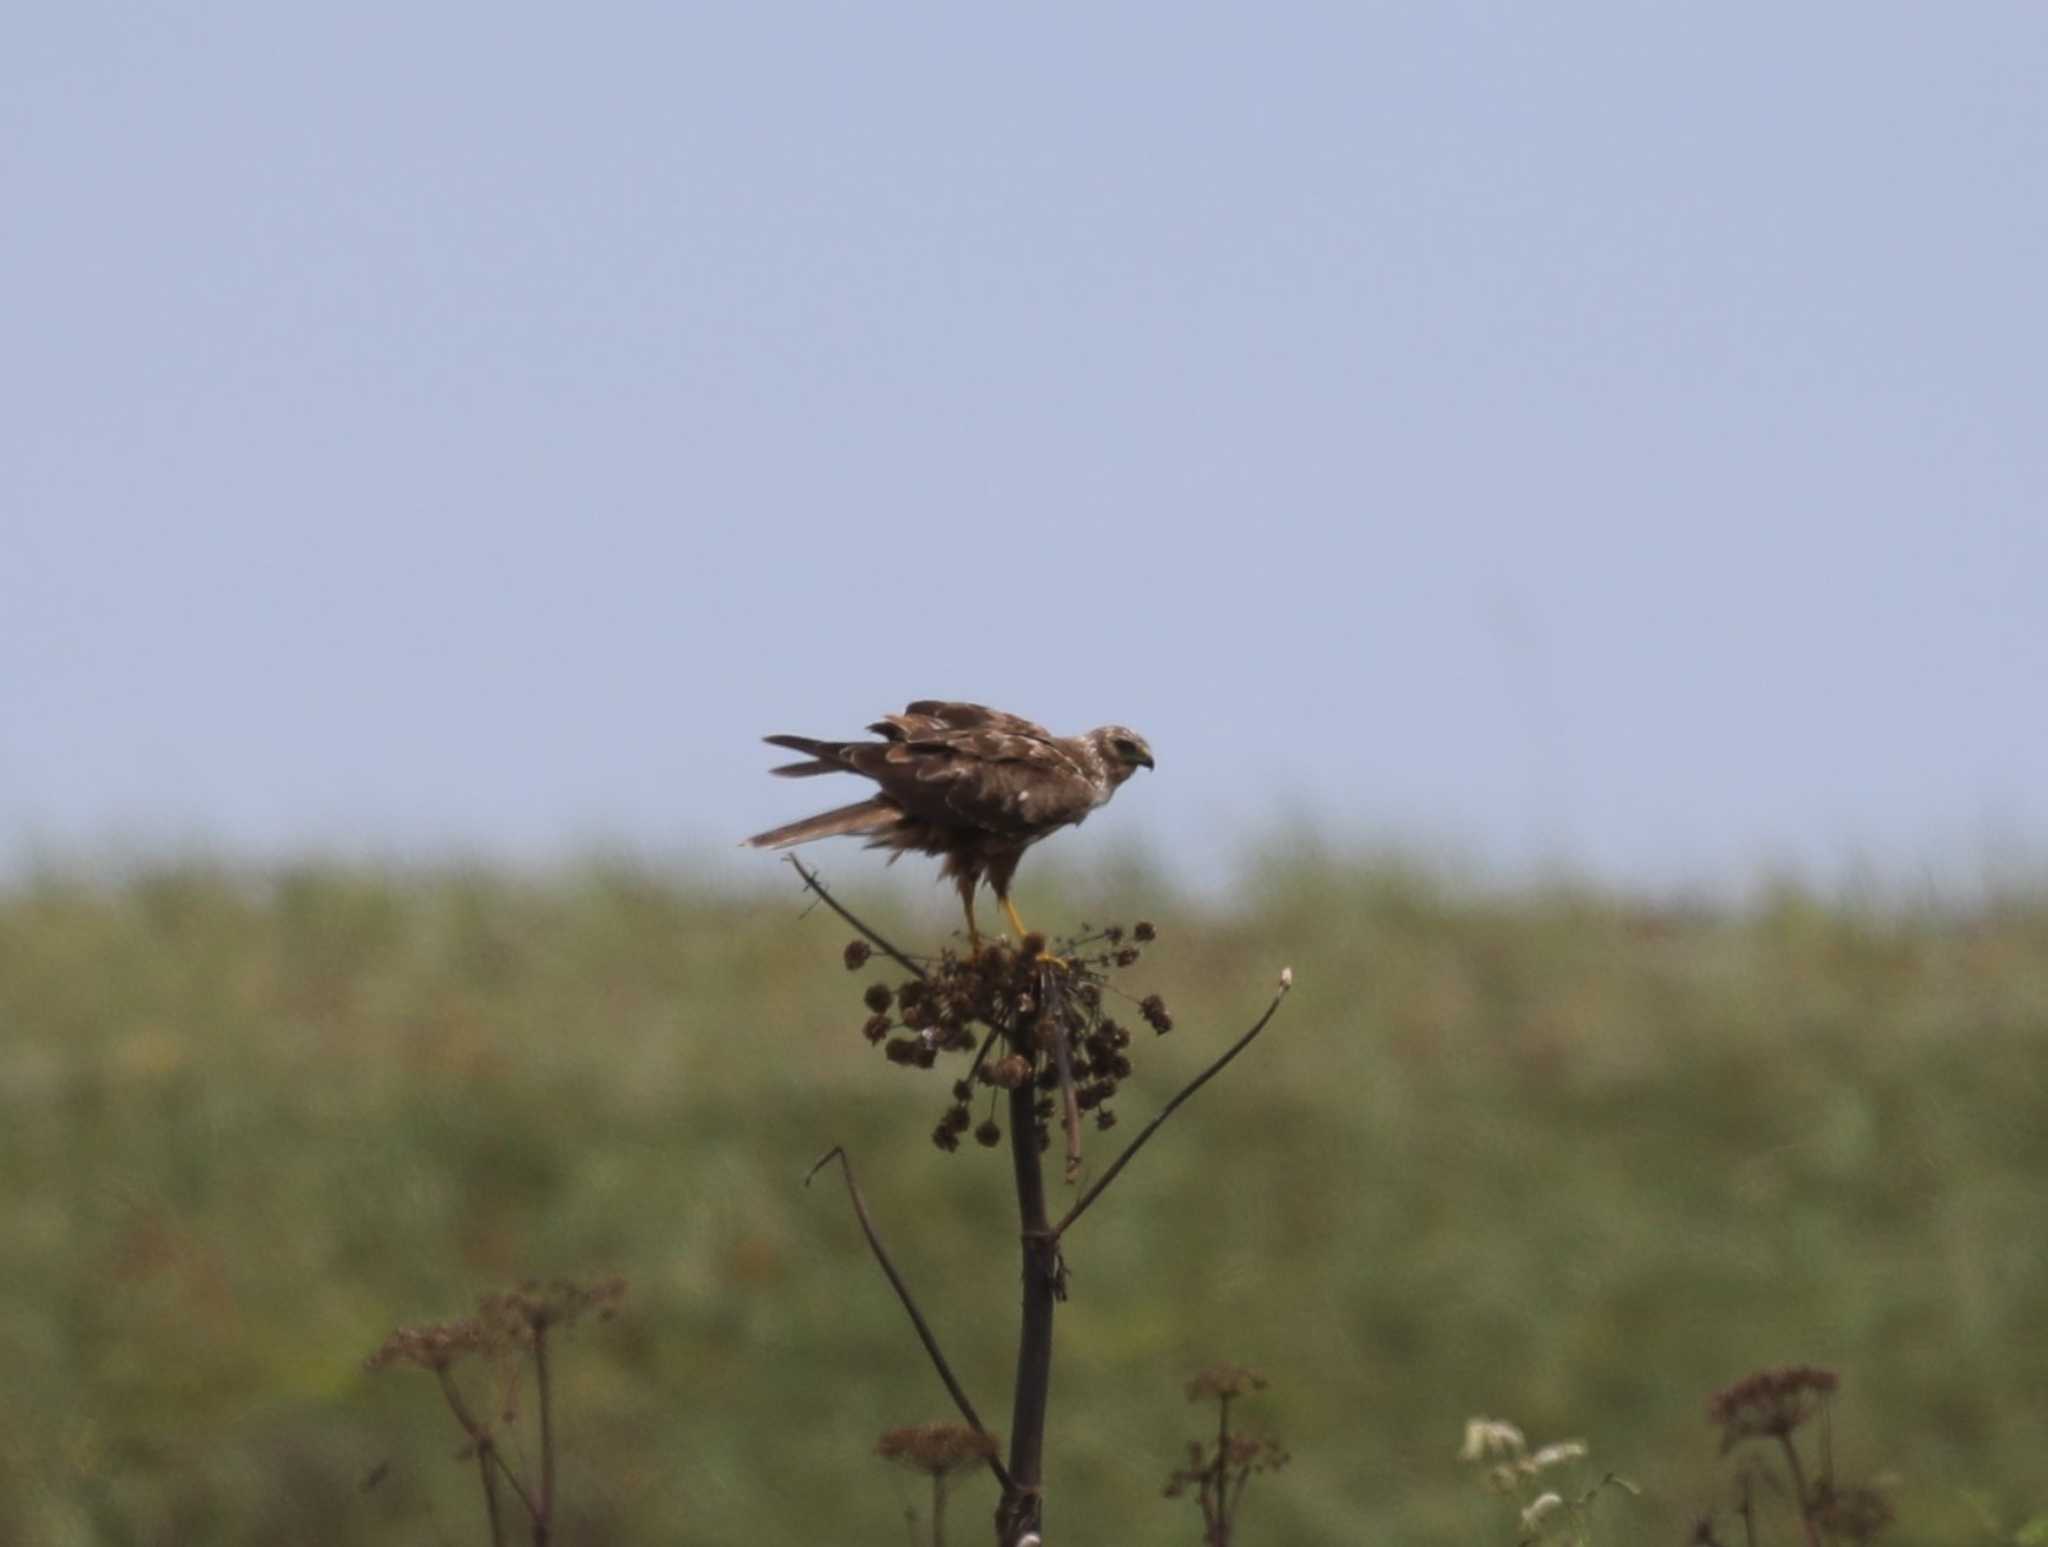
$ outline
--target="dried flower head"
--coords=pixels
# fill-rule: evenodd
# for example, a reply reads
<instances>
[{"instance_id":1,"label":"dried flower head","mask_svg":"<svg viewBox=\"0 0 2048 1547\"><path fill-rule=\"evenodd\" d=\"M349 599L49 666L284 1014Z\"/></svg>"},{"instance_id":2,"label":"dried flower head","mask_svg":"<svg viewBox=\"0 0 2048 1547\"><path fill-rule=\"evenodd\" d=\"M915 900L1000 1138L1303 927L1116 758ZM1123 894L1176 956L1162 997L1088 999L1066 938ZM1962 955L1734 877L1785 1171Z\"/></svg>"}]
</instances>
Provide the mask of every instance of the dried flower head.
<instances>
[{"instance_id":1,"label":"dried flower head","mask_svg":"<svg viewBox=\"0 0 2048 1547\"><path fill-rule=\"evenodd\" d=\"M476 1315L395 1330L366 1361L368 1369L377 1370L403 1365L430 1370L444 1370L466 1354L493 1356L531 1345L536 1334L552 1327L571 1324L590 1313L609 1320L627 1289L623 1278L611 1277L584 1284L566 1280L524 1282L515 1289L481 1295Z\"/></svg>"},{"instance_id":2,"label":"dried flower head","mask_svg":"<svg viewBox=\"0 0 2048 1547\"><path fill-rule=\"evenodd\" d=\"M935 1423L887 1430L877 1441L878 1456L933 1477L943 1477L968 1465L985 1463L997 1454L998 1443L995 1436L957 1424Z\"/></svg>"},{"instance_id":3,"label":"dried flower head","mask_svg":"<svg viewBox=\"0 0 2048 1547\"><path fill-rule=\"evenodd\" d=\"M1819 1367L1801 1365L1762 1370L1715 1394L1709 1404L1709 1419L1721 1428L1723 1454L1748 1438L1789 1436L1819 1411L1840 1382L1835 1372Z\"/></svg>"},{"instance_id":4,"label":"dried flower head","mask_svg":"<svg viewBox=\"0 0 2048 1547\"><path fill-rule=\"evenodd\" d=\"M858 971L865 965L872 955L872 949L866 940L857 938L848 942L842 955L847 971Z\"/></svg>"},{"instance_id":5,"label":"dried flower head","mask_svg":"<svg viewBox=\"0 0 2048 1547\"><path fill-rule=\"evenodd\" d=\"M502 1346L495 1332L474 1316L395 1329L366 1360L366 1369L377 1371L402 1365L431 1371L445 1369L466 1355L497 1352Z\"/></svg>"},{"instance_id":6,"label":"dried flower head","mask_svg":"<svg viewBox=\"0 0 2048 1547\"><path fill-rule=\"evenodd\" d=\"M1262 1373L1252 1368L1224 1362L1197 1373L1186 1385L1186 1397L1191 1402L1228 1398L1266 1389L1268 1382Z\"/></svg>"},{"instance_id":7,"label":"dried flower head","mask_svg":"<svg viewBox=\"0 0 2048 1547\"><path fill-rule=\"evenodd\" d=\"M1036 1107L1037 1144L1047 1146L1046 1125L1061 1122L1061 1112L1091 1112L1103 1128L1115 1120L1110 1103L1133 1071L1129 1033L1102 1011L1111 974L1136 960L1137 949L1120 941L1150 937L1148 926L1090 932L1084 924L1081 933L1050 942L1035 933L1014 944L986 940L972 956L946 950L896 983L867 983L861 987L862 1035L898 1067L930 1069L946 1054L969 1054L974 1062L953 1083L957 1102L964 1082L1013 1091L1035 1086L1048 1097ZM1156 994L1143 1002L1141 1012L1156 1032L1171 1029L1172 1019ZM934 1143L950 1152L970 1128L947 1121L933 1130ZM856 939L845 950L849 968L875 959L868 942Z\"/></svg>"},{"instance_id":8,"label":"dried flower head","mask_svg":"<svg viewBox=\"0 0 2048 1547\"><path fill-rule=\"evenodd\" d=\"M1029 1083L1033 1077L1032 1067L1029 1060L1019 1055L1009 1054L983 1067L981 1077L990 1085L1004 1089L1014 1089Z\"/></svg>"}]
</instances>

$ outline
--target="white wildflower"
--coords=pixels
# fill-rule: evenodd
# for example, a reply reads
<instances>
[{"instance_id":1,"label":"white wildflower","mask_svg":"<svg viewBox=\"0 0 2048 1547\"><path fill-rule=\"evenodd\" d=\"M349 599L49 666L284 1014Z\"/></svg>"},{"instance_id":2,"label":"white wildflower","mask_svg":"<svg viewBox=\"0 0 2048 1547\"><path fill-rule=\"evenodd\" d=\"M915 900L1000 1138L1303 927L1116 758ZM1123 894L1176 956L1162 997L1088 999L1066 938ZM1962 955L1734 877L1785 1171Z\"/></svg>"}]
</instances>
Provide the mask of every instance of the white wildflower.
<instances>
[{"instance_id":1,"label":"white wildflower","mask_svg":"<svg viewBox=\"0 0 2048 1547\"><path fill-rule=\"evenodd\" d=\"M1521 1430L1511 1423L1479 1417L1468 1419L1460 1452L1460 1460L1477 1461L1497 1456L1520 1455L1525 1448L1525 1440Z\"/></svg>"},{"instance_id":2,"label":"white wildflower","mask_svg":"<svg viewBox=\"0 0 2048 1547\"><path fill-rule=\"evenodd\" d=\"M1541 1532L1545 1519L1566 1507L1564 1499L1556 1492L1546 1492L1538 1497L1521 1511L1521 1520L1525 1529Z\"/></svg>"},{"instance_id":3,"label":"white wildflower","mask_svg":"<svg viewBox=\"0 0 2048 1547\"><path fill-rule=\"evenodd\" d=\"M1523 1464L1526 1471L1533 1475L1550 1467L1582 1459L1588 1454L1586 1443L1576 1439L1545 1445L1529 1456Z\"/></svg>"}]
</instances>

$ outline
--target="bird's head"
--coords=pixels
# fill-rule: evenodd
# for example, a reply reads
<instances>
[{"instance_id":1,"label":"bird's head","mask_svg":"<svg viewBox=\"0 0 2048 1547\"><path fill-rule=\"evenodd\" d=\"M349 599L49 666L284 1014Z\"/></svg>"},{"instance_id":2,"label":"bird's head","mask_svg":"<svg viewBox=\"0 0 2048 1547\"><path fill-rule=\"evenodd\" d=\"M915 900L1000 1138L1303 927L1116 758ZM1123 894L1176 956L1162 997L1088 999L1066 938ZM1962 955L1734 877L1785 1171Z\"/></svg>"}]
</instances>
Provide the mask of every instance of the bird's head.
<instances>
[{"instance_id":1,"label":"bird's head","mask_svg":"<svg viewBox=\"0 0 2048 1547\"><path fill-rule=\"evenodd\" d=\"M1125 781L1140 767L1151 769L1155 767L1153 755L1146 740L1132 729L1118 725L1108 725L1090 732L1087 737L1101 761L1113 788Z\"/></svg>"}]
</instances>

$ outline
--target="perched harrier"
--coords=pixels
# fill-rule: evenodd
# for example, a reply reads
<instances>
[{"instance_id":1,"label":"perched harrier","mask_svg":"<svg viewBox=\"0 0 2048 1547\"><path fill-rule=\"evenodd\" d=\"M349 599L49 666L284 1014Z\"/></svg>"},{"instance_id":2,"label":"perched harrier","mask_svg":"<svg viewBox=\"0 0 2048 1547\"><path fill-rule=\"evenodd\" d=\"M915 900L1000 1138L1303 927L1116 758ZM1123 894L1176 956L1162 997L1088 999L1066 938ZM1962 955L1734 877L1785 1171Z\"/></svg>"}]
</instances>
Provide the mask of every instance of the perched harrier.
<instances>
[{"instance_id":1,"label":"perched harrier","mask_svg":"<svg viewBox=\"0 0 2048 1547\"><path fill-rule=\"evenodd\" d=\"M1102 806L1138 767L1155 767L1146 740L1127 728L1111 724L1072 738L1055 737L1035 723L975 704L920 700L868 727L881 741L831 742L790 735L768 736L767 743L802 753L805 759L773 769L778 776L803 777L842 771L864 775L881 787L877 796L747 838L747 846L781 848L835 835L863 835L871 847L928 854L944 858L943 875L956 881L965 909L970 942L980 948L972 901L977 885L986 878L1019 938L1027 932L1008 896L1010 881L1026 848Z\"/></svg>"}]
</instances>

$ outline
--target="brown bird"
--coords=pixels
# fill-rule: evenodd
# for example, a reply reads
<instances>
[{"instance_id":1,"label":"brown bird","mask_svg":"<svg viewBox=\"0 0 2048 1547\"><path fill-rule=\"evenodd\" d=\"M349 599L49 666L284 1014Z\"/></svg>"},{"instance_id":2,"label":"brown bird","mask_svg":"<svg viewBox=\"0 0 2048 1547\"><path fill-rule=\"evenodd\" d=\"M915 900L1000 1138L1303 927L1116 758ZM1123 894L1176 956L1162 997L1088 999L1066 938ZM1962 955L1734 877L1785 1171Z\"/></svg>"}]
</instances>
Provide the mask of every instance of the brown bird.
<instances>
[{"instance_id":1,"label":"brown bird","mask_svg":"<svg viewBox=\"0 0 2048 1547\"><path fill-rule=\"evenodd\" d=\"M1028 720L971 703L919 700L867 727L880 741L832 742L791 735L766 736L767 743L804 754L804 759L772 770L783 777L805 777L841 771L864 775L881 787L876 796L747 838L746 846L780 849L834 835L864 836L871 848L923 853L943 858L942 875L957 883L972 947L980 949L972 898L985 878L1020 940L1027 932L1007 893L1024 850L1062 827L1078 824L1107 801L1136 769L1156 766L1149 745L1135 731L1113 724L1065 739Z\"/></svg>"}]
</instances>

